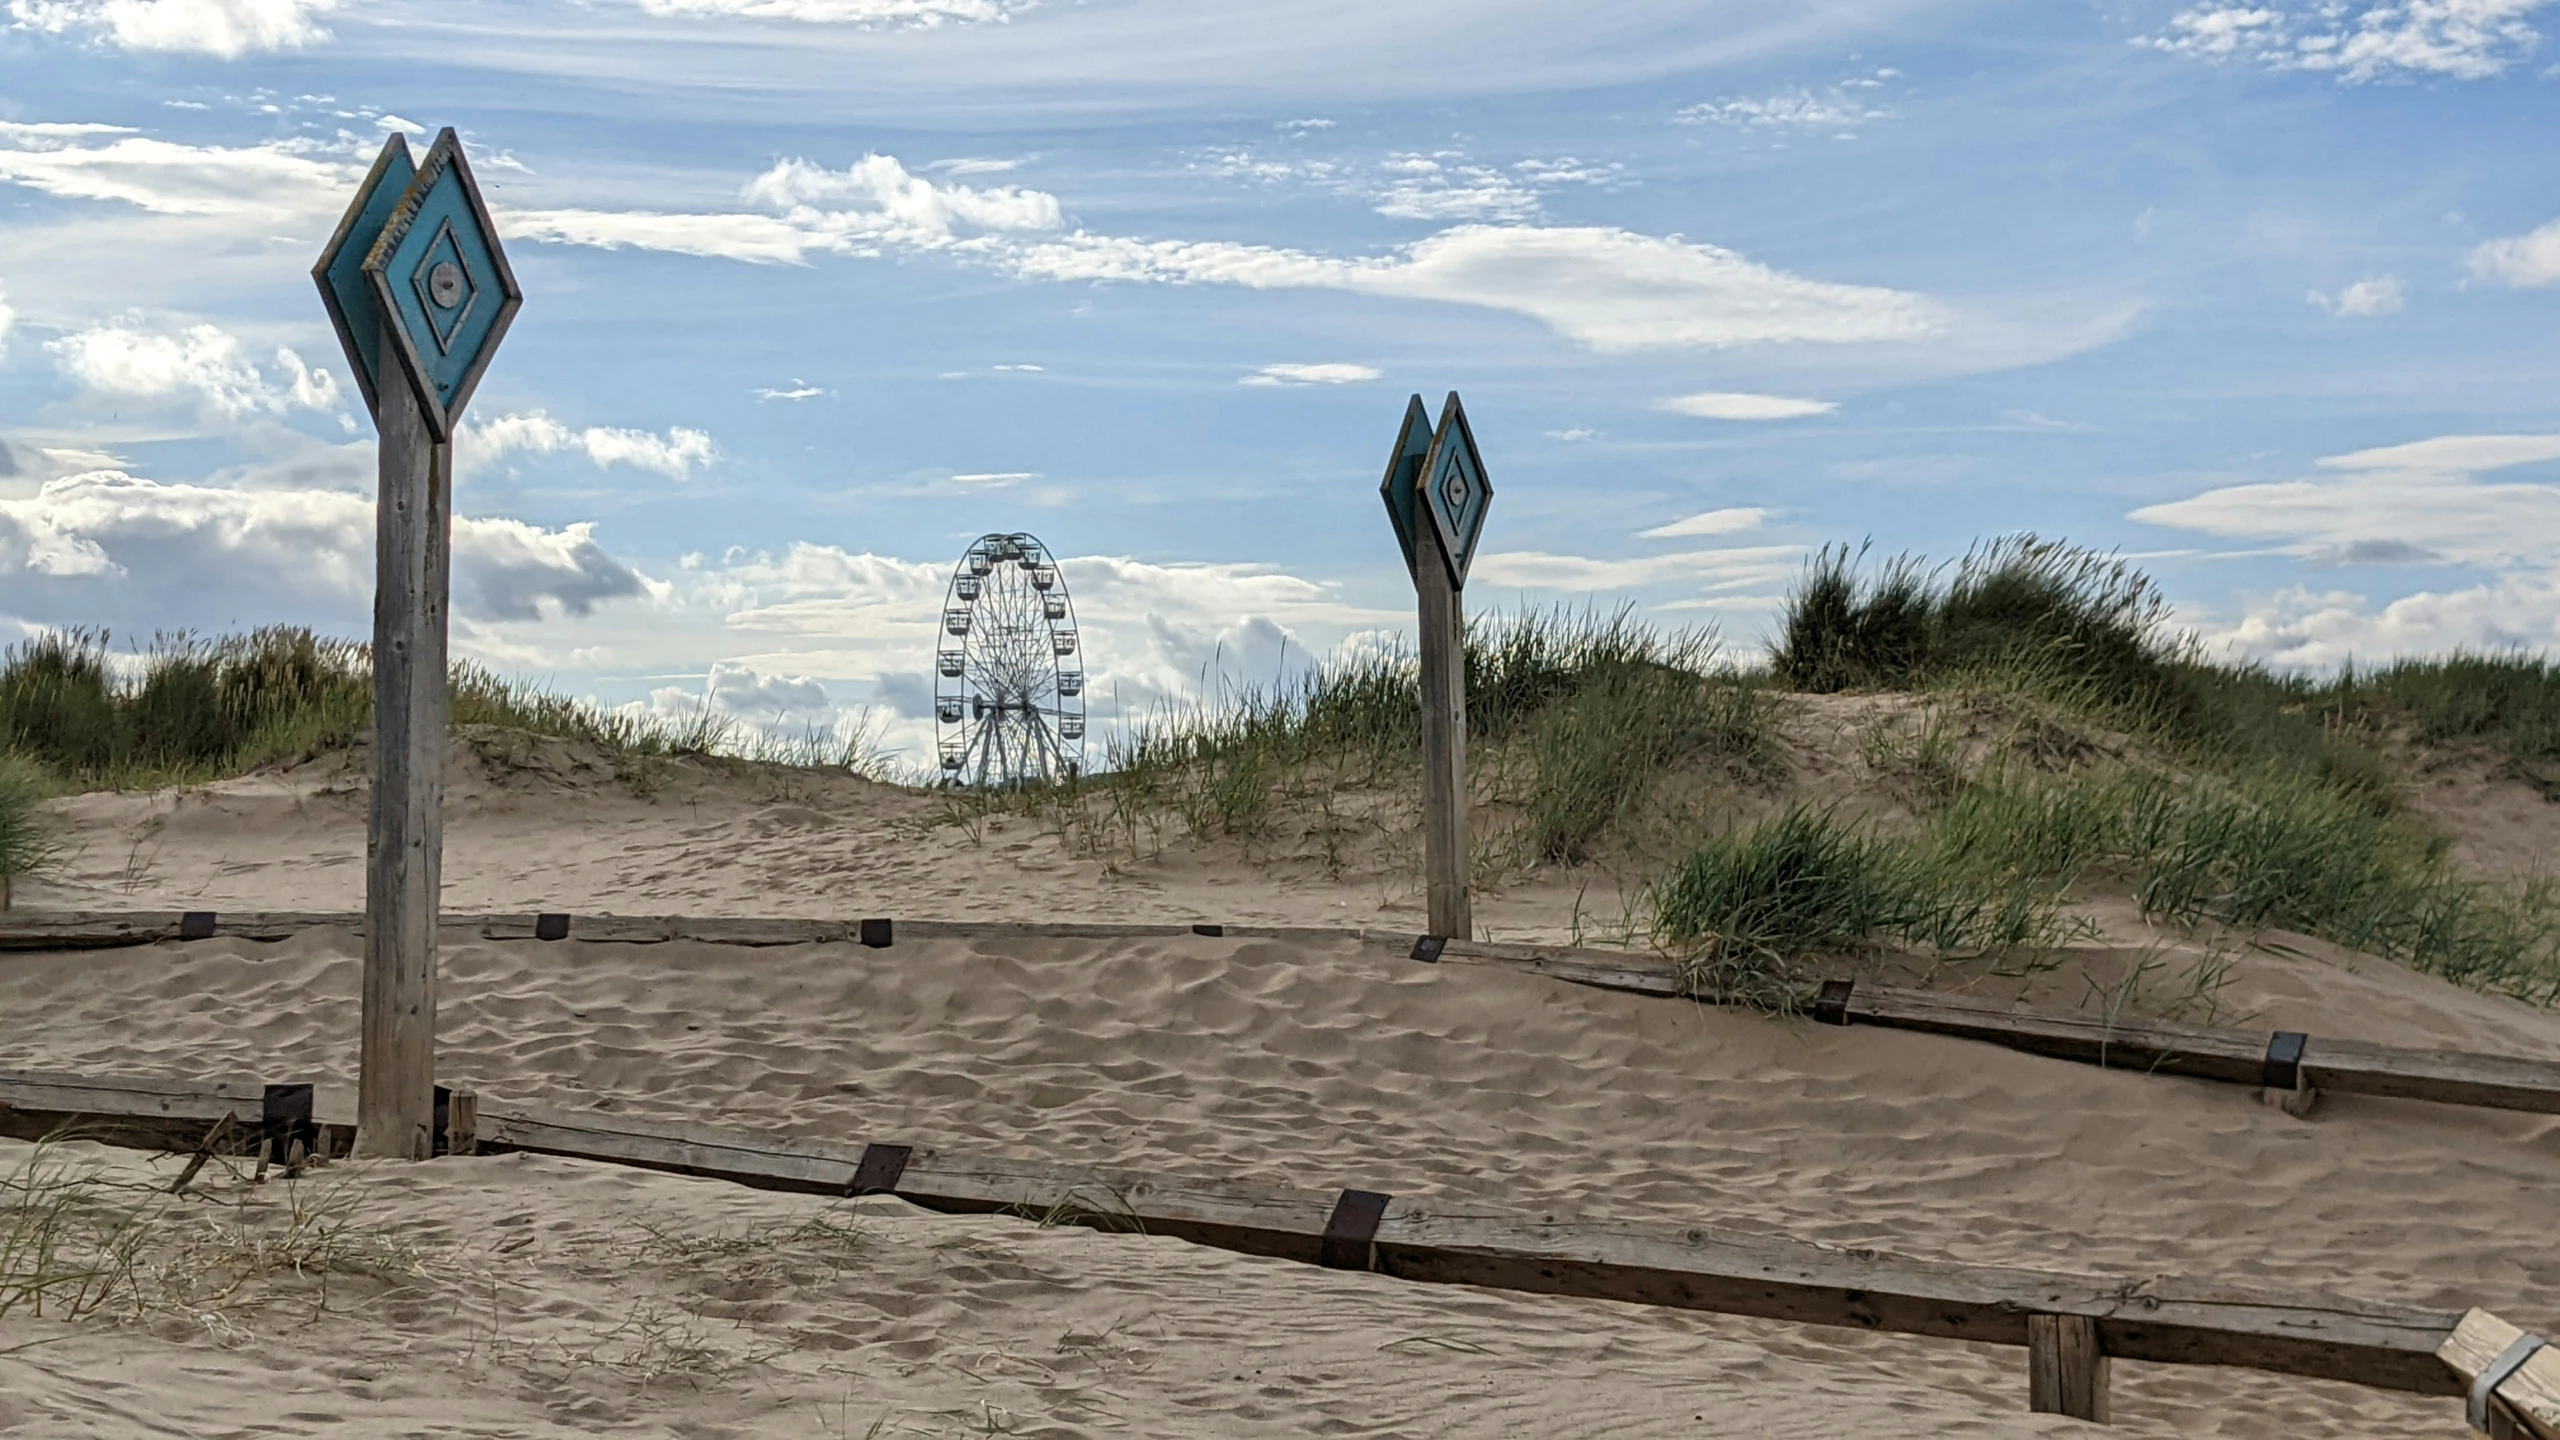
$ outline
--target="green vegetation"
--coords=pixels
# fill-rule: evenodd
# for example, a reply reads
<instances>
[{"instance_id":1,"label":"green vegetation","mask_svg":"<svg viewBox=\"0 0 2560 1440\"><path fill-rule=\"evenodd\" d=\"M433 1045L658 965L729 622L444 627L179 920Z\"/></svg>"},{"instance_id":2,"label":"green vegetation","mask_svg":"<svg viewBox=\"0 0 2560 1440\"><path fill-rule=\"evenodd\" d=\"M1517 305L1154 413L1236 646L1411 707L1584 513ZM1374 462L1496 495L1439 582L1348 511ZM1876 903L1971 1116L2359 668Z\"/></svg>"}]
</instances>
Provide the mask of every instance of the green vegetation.
<instances>
[{"instance_id":1,"label":"green vegetation","mask_svg":"<svg viewBox=\"0 0 2560 1440\"><path fill-rule=\"evenodd\" d=\"M367 647L281 626L207 643L188 636L159 638L134 673L119 673L103 633L78 631L47 634L11 648L0 666L0 750L57 788L123 788L207 780L356 745L370 733L371 679ZM587 742L627 759L718 753L783 764L876 770L879 762L865 736L840 745L827 735L778 740L706 710L677 721L605 711L466 664L452 667L451 721ZM8 772L0 772L0 880L12 873Z\"/></svg>"},{"instance_id":2,"label":"green vegetation","mask_svg":"<svg viewBox=\"0 0 2560 1440\"><path fill-rule=\"evenodd\" d=\"M33 766L14 756L0 755L0 910L12 906L16 881L49 868L60 854L59 842L39 807L48 792L44 779Z\"/></svg>"}]
</instances>

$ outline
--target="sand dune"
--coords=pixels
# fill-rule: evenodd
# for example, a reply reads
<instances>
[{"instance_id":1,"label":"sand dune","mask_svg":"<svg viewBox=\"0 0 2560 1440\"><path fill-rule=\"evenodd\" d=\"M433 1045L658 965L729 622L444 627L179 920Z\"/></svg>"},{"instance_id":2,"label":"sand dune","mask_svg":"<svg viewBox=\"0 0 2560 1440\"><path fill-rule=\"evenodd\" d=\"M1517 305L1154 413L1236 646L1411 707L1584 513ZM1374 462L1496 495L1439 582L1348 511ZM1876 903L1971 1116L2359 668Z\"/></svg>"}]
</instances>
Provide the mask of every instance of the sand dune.
<instances>
[{"instance_id":1,"label":"sand dune","mask_svg":"<svg viewBox=\"0 0 2560 1440\"><path fill-rule=\"evenodd\" d=\"M2231 1086L2086 1068L1935 1037L1826 1027L1577 988L1494 968L1419 966L1377 946L1187 937L1140 941L903 941L893 948L455 943L443 955L441 1075L499 1097L816 1136L889 1139L1167 1173L1476 1198L1529 1211L1689 1219L1956 1260L2138 1275L2169 1273L2451 1307L2483 1303L2530 1327L2559 1322L2560 1264L2539 1237L2560 1173L2560 1120L2342 1096L2297 1121ZM418 1248L421 1274L308 1325L262 1311L233 1342L162 1319L134 1331L0 1322L0 1384L0 1432L55 1434L833 1435L838 1434L1536 1435L2066 1434L2074 1423L2026 1414L2021 1351L1408 1285L1120 1237L927 1215L865 1200L857 1258L741 1244L830 1212L822 1203L519 1156L319 1173L361 1195L363 1222ZM457 797L449 905L660 912L1401 923L1409 900L1375 875L1330 885L1204 852L1121 873L1030 828L969 837L915 823L926 799L843 780L840 795L631 794L557 779ZM0 956L13 1021L0 1029L0 1068L352 1079L359 945L325 929L271 947L226 941L97 954ZM33 905L353 906L362 811L345 787L269 777L182 796L81 798L83 858ZM2560 1054L2560 1019L2306 941L2268 937L2229 954L2225 1007L2322 1034ZM2119 1364L2115 1408L2123 1434L2458 1435L2458 1405L2248 1372ZM2112 943L2025 979L1941 972L1938 981L2065 1004L2112 991L2138 966L2192 964L2216 944L2111 917ZM1520 931L1569 928L1568 895L1526 887L1505 899ZM659 1373L621 1356L646 1332L728 1358ZM149 853L130 887L114 878L118 849Z\"/></svg>"}]
</instances>

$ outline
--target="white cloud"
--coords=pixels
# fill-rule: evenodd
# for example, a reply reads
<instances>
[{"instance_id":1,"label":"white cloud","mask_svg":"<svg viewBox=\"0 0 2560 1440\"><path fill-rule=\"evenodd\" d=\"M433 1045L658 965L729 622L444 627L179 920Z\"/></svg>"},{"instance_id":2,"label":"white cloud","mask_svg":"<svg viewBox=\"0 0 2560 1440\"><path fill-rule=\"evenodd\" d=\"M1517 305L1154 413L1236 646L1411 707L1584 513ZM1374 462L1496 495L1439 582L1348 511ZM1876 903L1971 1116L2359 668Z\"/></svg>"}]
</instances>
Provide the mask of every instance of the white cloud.
<instances>
[{"instance_id":1,"label":"white cloud","mask_svg":"<svg viewBox=\"0 0 2560 1440\"><path fill-rule=\"evenodd\" d=\"M2307 293L2307 301L2335 317L2352 318L2367 318L2395 313L2403 307L2404 294L2401 282L2394 274L2363 278L2349 284L2334 296L2315 291Z\"/></svg>"},{"instance_id":2,"label":"white cloud","mask_svg":"<svg viewBox=\"0 0 2560 1440\"><path fill-rule=\"evenodd\" d=\"M709 669L701 699L710 708L766 725L778 725L796 719L803 723L832 718L833 708L823 683L807 676L765 674L752 666L717 660Z\"/></svg>"},{"instance_id":3,"label":"white cloud","mask_svg":"<svg viewBox=\"0 0 2560 1440\"><path fill-rule=\"evenodd\" d=\"M821 397L830 393L822 388L811 386L796 377L791 380L789 389L759 388L753 392L761 399L769 401L799 402Z\"/></svg>"},{"instance_id":4,"label":"white cloud","mask_svg":"<svg viewBox=\"0 0 2560 1440\"><path fill-rule=\"evenodd\" d=\"M2276 69L2333 73L2348 84L2420 74L2475 80L2498 75L2534 49L2541 37L2525 20L2552 0L2380 0L2356 6L2344 0L2325 0L2299 16L2265 5L2201 4L2173 15L2163 34L2138 38L2139 45L2215 61L2246 58Z\"/></svg>"},{"instance_id":5,"label":"white cloud","mask_svg":"<svg viewBox=\"0 0 2560 1440\"><path fill-rule=\"evenodd\" d=\"M2208 534L2267 543L2314 564L2356 566L2420 565L2472 567L2504 573L2481 584L2452 592L2418 592L2377 604L2356 593L2295 588L2255 601L2236 618L2201 617L2198 629L2209 641L2277 663L2327 666L2347 658L2440 651L2459 645L2547 645L2560 636L2560 567L2548 540L2560 531L2560 483L2480 480L2482 472L2560 461L2560 435L2456 435L2326 457L2318 463L2337 477L2229 487L2136 511L2132 519Z\"/></svg>"},{"instance_id":6,"label":"white cloud","mask_svg":"<svg viewBox=\"0 0 2560 1440\"><path fill-rule=\"evenodd\" d=\"M1676 123L1723 126L1749 130L1851 132L1865 122L1894 118L1891 111L1870 105L1853 87L1843 86L1821 94L1801 88L1760 97L1728 97L1687 107L1673 114Z\"/></svg>"},{"instance_id":7,"label":"white cloud","mask_svg":"<svg viewBox=\"0 0 2560 1440\"><path fill-rule=\"evenodd\" d=\"M682 480L714 462L720 453L708 432L675 426L662 433L615 427L570 428L540 411L495 416L485 421L466 422L457 438L457 460L472 468L494 464L510 453L548 454L580 450L599 468L622 464Z\"/></svg>"},{"instance_id":8,"label":"white cloud","mask_svg":"<svg viewBox=\"0 0 2560 1440\"><path fill-rule=\"evenodd\" d=\"M2560 220L2554 220L2524 235L2493 240L2476 248L2468 259L2474 276L2521 288L2535 288L2560 284Z\"/></svg>"},{"instance_id":9,"label":"white cloud","mask_svg":"<svg viewBox=\"0 0 2560 1440\"><path fill-rule=\"evenodd\" d=\"M1641 538L1671 538L1721 535L1757 529L1763 522L1768 512L1759 506L1711 510L1641 532Z\"/></svg>"},{"instance_id":10,"label":"white cloud","mask_svg":"<svg viewBox=\"0 0 2560 1440\"><path fill-rule=\"evenodd\" d=\"M1800 418L1829 413L1837 408L1836 402L1732 392L1706 392L1660 400L1655 408L1694 417L1726 420L1755 421Z\"/></svg>"},{"instance_id":11,"label":"white cloud","mask_svg":"<svg viewBox=\"0 0 2560 1440\"><path fill-rule=\"evenodd\" d=\"M637 0L644 12L659 17L730 17L783 20L814 24L897 25L930 28L953 23L1000 23L1032 7L1038 0Z\"/></svg>"},{"instance_id":12,"label":"white cloud","mask_svg":"<svg viewBox=\"0 0 2560 1440\"><path fill-rule=\"evenodd\" d=\"M0 355L5 355L9 336L14 328L16 320L16 311L7 303L5 291L0 291Z\"/></svg>"},{"instance_id":13,"label":"white cloud","mask_svg":"<svg viewBox=\"0 0 2560 1440\"><path fill-rule=\"evenodd\" d=\"M996 372L1045 373L1045 366L1032 363L1012 363L1010 364L999 364L990 368Z\"/></svg>"},{"instance_id":14,"label":"white cloud","mask_svg":"<svg viewBox=\"0 0 2560 1440\"><path fill-rule=\"evenodd\" d=\"M917 177L892 157L870 155L842 172L787 159L748 184L746 195L782 213L688 214L567 210L503 212L499 223L510 237L613 248L629 246L758 263L803 263L814 253L948 252L1030 278L1060 281L1233 285L1257 289L1320 289L1493 308L1526 314L1591 349L1710 348L1778 341L1845 343L1911 341L1941 332L1952 319L1943 306L1921 295L1877 287L1818 282L1779 271L1718 247L1604 227L1458 226L1380 257L1346 259L1283 248L1226 242L1151 241L1063 229L1063 208L1052 194L1012 187L980 191Z\"/></svg>"},{"instance_id":15,"label":"white cloud","mask_svg":"<svg viewBox=\"0 0 2560 1440\"><path fill-rule=\"evenodd\" d=\"M339 0L9 0L9 12L18 28L51 33L81 32L126 50L198 53L228 59L251 53L303 47L329 38L314 17L337 8Z\"/></svg>"},{"instance_id":16,"label":"white cloud","mask_svg":"<svg viewBox=\"0 0 2560 1440\"><path fill-rule=\"evenodd\" d=\"M999 488L1041 478L1040 472L972 472L953 474L950 478L955 483L967 485Z\"/></svg>"},{"instance_id":17,"label":"white cloud","mask_svg":"<svg viewBox=\"0 0 2560 1440\"><path fill-rule=\"evenodd\" d=\"M159 214L242 217L269 224L336 216L365 166L298 142L274 142L248 147L193 146L151 138L117 126L77 123L27 124L0 122L0 179L64 198L124 202Z\"/></svg>"},{"instance_id":18,"label":"white cloud","mask_svg":"<svg viewBox=\"0 0 2560 1440\"><path fill-rule=\"evenodd\" d=\"M1206 165L1196 167L1217 178L1269 184L1303 183L1369 202L1375 212L1393 218L1430 221L1477 220L1528 221L1542 214L1542 197L1567 185L1608 186L1625 181L1625 167L1618 163L1588 163L1569 156L1555 159L1526 158L1504 166L1472 160L1464 151L1394 152L1374 163L1324 159L1273 158L1249 148L1211 149Z\"/></svg>"},{"instance_id":19,"label":"white cloud","mask_svg":"<svg viewBox=\"0 0 2560 1440\"><path fill-rule=\"evenodd\" d=\"M0 500L0 573L14 618L48 624L102 624L137 633L186 625L232 627L279 621L351 620L366 613L374 582L372 503L361 495L321 490L241 490L156 482L115 471L95 471L50 481L33 497ZM454 526L454 601L457 614L487 621L585 615L603 602L642 595L648 587L637 573L605 553L585 524L547 531L515 520L457 517Z\"/></svg>"},{"instance_id":20,"label":"white cloud","mask_svg":"<svg viewBox=\"0 0 2560 1440\"><path fill-rule=\"evenodd\" d=\"M1384 372L1373 367L1352 363L1324 363L1304 364L1282 363L1263 366L1252 374L1240 378L1239 384L1266 387L1353 384L1381 379Z\"/></svg>"},{"instance_id":21,"label":"white cloud","mask_svg":"<svg viewBox=\"0 0 2560 1440\"><path fill-rule=\"evenodd\" d=\"M1601 432L1590 427L1573 427L1568 429L1543 432L1547 438L1568 443L1578 443L1600 438Z\"/></svg>"},{"instance_id":22,"label":"white cloud","mask_svg":"<svg viewBox=\"0 0 2560 1440\"><path fill-rule=\"evenodd\" d=\"M326 411L338 409L341 395L333 374L309 367L293 349L279 348L274 354L272 375L251 361L237 338L211 325L199 324L170 335L119 325L78 331L46 343L62 373L88 390L105 396L144 401L190 400L225 419L236 419L255 414L281 414L296 408Z\"/></svg>"},{"instance_id":23,"label":"white cloud","mask_svg":"<svg viewBox=\"0 0 2560 1440\"><path fill-rule=\"evenodd\" d=\"M1707 550L1643 557L1603 559L1535 552L1504 552L1480 555L1471 569L1470 584L1577 593L1616 591L1671 585L1690 590L1724 589L1773 583L1785 579L1802 560L1803 547L1789 545Z\"/></svg>"}]
</instances>

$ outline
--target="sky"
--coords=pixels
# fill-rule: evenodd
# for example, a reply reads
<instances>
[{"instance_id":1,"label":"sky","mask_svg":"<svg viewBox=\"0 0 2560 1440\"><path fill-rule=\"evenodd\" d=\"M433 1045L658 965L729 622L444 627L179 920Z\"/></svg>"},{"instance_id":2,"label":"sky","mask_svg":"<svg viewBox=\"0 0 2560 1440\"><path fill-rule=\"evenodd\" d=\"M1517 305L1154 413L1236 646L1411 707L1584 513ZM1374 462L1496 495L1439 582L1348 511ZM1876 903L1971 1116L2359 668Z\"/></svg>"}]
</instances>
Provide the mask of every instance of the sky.
<instances>
[{"instance_id":1,"label":"sky","mask_svg":"<svg viewBox=\"0 0 2560 1440\"><path fill-rule=\"evenodd\" d=\"M371 625L373 430L308 272L385 135L459 131L527 299L456 436L455 653L608 706L716 711L789 732L870 725L912 761L930 754L931 662L951 567L981 533L1030 531L1058 555L1077 610L1096 725L1275 679L1342 647L1399 643L1414 600L1376 489L1409 396L1461 392L1496 495L1465 595L1473 612L1617 606L1756 654L1808 553L1834 542L1945 557L2022 530L2135 556L2207 643L2281 667L2560 642L2560 0L2306 0L2281 6L2105 0L454 0L0 0L0 638L102 626L125 648L282 622L361 639Z\"/></svg>"}]
</instances>

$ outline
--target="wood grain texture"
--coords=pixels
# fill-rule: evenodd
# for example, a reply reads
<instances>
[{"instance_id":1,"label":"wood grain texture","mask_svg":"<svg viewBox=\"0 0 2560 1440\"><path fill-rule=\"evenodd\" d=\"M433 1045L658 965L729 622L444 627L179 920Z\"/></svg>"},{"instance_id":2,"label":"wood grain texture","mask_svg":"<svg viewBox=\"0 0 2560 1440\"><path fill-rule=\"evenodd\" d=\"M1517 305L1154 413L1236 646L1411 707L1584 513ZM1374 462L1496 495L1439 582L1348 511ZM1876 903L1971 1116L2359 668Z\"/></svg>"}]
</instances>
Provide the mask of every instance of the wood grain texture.
<instances>
[{"instance_id":1,"label":"wood grain texture","mask_svg":"<svg viewBox=\"0 0 2560 1440\"><path fill-rule=\"evenodd\" d=\"M2055 1414L2103 1424L2109 1419L2109 1362L2102 1350L2096 1320L2079 1315L2032 1315L2027 1318L2029 1361L2029 1411Z\"/></svg>"},{"instance_id":2,"label":"wood grain texture","mask_svg":"<svg viewBox=\"0 0 2560 1440\"><path fill-rule=\"evenodd\" d=\"M374 772L370 795L357 1152L368 1157L426 1159L432 1151L436 952L440 913L444 767L449 700L447 634L450 558L450 445L436 443L414 390L403 381L388 325L377 419L380 437L376 591L373 638Z\"/></svg>"},{"instance_id":3,"label":"wood grain texture","mask_svg":"<svg viewBox=\"0 0 2560 1440\"><path fill-rule=\"evenodd\" d=\"M1425 515L1415 527L1415 581L1417 594L1422 724L1423 815L1427 924L1431 934L1460 939L1473 937L1466 776L1466 705L1461 592L1453 585L1435 524Z\"/></svg>"},{"instance_id":4,"label":"wood grain texture","mask_svg":"<svg viewBox=\"0 0 2560 1440\"><path fill-rule=\"evenodd\" d=\"M2547 1348L2536 1353L2498 1389L2492 1404L2490 1434L2497 1440L2511 1436L2526 1440L2560 1440L2560 1352ZM2439 1349L2438 1356L2466 1387L2526 1332L2486 1311L2475 1308L2464 1315Z\"/></svg>"}]
</instances>

